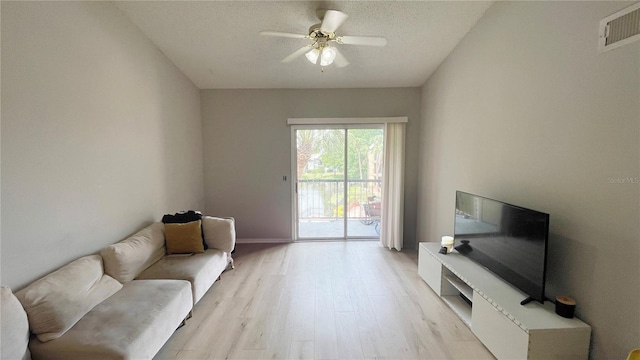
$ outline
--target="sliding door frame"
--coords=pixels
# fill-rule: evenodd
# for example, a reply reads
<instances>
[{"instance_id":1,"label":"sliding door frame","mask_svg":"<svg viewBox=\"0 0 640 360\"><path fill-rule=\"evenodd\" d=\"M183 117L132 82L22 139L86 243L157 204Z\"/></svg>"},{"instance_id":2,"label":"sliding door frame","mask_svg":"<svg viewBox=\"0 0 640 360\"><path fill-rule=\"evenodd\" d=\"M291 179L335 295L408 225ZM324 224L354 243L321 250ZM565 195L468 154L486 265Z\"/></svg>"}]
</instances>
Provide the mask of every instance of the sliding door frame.
<instances>
[{"instance_id":1,"label":"sliding door frame","mask_svg":"<svg viewBox=\"0 0 640 360\"><path fill-rule=\"evenodd\" d=\"M291 125L291 182L292 210L291 214L292 218L292 226L291 228L293 241L309 241L326 239L328 238L319 237L315 238L307 237L300 239L299 232L299 221L298 216L299 212L298 205L298 193L297 189L299 181L297 171L297 130L321 130L338 129L345 130L345 137L343 153L344 172L342 180L344 184L343 189L343 237L333 237L328 239L333 240L355 240L374 239L373 237L363 236L348 236L348 226L347 205L349 187L348 186L348 135L348 129L381 129L385 131L384 123L375 122L371 123L363 122L362 119L352 119L357 120L352 123L345 122L336 124L324 123L313 124L311 123ZM323 120L321 119L294 119L297 120ZM332 119L335 120L349 120L347 119ZM381 118L385 120L391 118Z\"/></svg>"}]
</instances>

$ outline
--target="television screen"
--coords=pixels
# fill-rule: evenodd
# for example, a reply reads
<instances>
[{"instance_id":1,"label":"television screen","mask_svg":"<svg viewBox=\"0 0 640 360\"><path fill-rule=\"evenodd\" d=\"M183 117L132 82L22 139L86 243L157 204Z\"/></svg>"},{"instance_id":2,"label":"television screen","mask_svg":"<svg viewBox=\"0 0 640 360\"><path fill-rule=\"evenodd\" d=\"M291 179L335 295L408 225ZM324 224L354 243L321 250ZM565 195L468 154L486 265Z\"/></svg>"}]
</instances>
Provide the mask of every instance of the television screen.
<instances>
[{"instance_id":1,"label":"television screen","mask_svg":"<svg viewBox=\"0 0 640 360\"><path fill-rule=\"evenodd\" d=\"M544 298L546 263L546 252L548 233L549 215L547 214L460 191L456 191L456 201L454 235L455 247L458 252L470 258L513 285L533 299L543 302Z\"/></svg>"}]
</instances>

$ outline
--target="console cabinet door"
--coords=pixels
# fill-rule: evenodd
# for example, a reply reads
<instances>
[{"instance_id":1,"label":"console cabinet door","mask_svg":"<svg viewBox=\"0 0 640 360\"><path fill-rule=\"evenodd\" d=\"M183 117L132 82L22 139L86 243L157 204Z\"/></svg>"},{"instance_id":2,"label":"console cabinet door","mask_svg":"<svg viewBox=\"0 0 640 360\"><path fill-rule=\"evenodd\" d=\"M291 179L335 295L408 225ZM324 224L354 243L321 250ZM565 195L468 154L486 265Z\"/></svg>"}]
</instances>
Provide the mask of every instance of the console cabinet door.
<instances>
[{"instance_id":1,"label":"console cabinet door","mask_svg":"<svg viewBox=\"0 0 640 360\"><path fill-rule=\"evenodd\" d=\"M420 277L436 292L438 296L442 295L441 291L442 275L442 264L437 260L430 255L427 250L420 246L419 251L418 272Z\"/></svg>"},{"instance_id":2,"label":"console cabinet door","mask_svg":"<svg viewBox=\"0 0 640 360\"><path fill-rule=\"evenodd\" d=\"M528 334L474 290L473 298L472 321L472 331L485 346L499 359L527 359L529 338Z\"/></svg>"}]
</instances>

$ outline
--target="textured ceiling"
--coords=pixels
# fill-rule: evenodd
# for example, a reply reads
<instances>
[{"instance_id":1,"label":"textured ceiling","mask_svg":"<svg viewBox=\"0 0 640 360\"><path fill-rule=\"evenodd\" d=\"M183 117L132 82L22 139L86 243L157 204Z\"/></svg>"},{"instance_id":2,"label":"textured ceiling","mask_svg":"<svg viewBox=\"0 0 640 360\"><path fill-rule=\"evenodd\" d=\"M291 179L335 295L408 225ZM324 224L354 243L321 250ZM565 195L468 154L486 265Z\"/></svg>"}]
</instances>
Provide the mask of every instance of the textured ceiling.
<instances>
[{"instance_id":1,"label":"textured ceiling","mask_svg":"<svg viewBox=\"0 0 640 360\"><path fill-rule=\"evenodd\" d=\"M410 2L344 1L321 2L309 1L122 1L115 4L183 72L201 89L264 88L356 88L421 86L483 14L492 2L472 1L414 1ZM309 26L319 22L315 14L317 8L341 10L350 16L336 33L340 35L385 36L389 43L383 48L349 45L337 45L351 64L343 68L328 66L322 74L319 66L311 64L303 56L287 64L280 62L283 58L311 41L307 40L259 36L259 31L268 30L307 34Z\"/></svg>"}]
</instances>

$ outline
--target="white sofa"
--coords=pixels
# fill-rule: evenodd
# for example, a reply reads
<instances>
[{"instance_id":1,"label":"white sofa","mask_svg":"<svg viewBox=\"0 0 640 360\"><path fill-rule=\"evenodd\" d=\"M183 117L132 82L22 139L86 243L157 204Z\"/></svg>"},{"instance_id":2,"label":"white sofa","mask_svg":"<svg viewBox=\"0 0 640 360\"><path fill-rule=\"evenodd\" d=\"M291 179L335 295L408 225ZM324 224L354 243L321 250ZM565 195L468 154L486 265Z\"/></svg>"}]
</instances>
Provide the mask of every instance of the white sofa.
<instances>
[{"instance_id":1,"label":"white sofa","mask_svg":"<svg viewBox=\"0 0 640 360\"><path fill-rule=\"evenodd\" d=\"M232 260L230 254L235 245L235 229L233 219L203 217L203 233L209 249L202 253L187 257L169 258L164 255L164 224L154 223L126 239L103 249L99 255L86 256L72 262L29 285L15 294L27 315L21 317L10 290L2 290L2 358L29 358L29 349L33 359L151 359L186 318L195 304L208 290ZM27 349L19 340L4 344L7 339L24 338L27 318L32 335ZM11 313L16 313L5 335L5 305L12 306Z\"/></svg>"}]
</instances>

